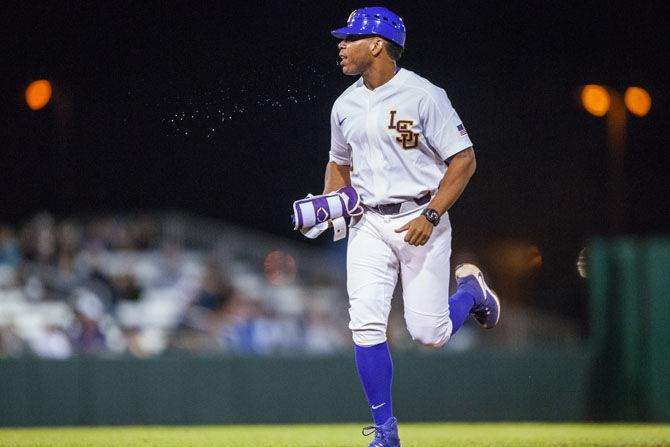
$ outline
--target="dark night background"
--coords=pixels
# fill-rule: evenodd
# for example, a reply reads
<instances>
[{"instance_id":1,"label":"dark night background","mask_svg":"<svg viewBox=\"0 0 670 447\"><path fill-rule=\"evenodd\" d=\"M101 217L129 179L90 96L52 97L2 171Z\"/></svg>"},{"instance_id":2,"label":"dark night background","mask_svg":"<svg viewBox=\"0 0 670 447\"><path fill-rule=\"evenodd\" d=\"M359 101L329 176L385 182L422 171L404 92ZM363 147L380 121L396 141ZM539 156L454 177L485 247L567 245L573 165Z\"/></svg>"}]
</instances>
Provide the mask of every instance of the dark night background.
<instances>
[{"instance_id":1,"label":"dark night background","mask_svg":"<svg viewBox=\"0 0 670 447\"><path fill-rule=\"evenodd\" d=\"M328 31L343 24L358 2L85 2L42 3L3 3L2 24L3 122L1 139L0 220L14 224L43 209L62 216L78 213L173 208L214 217L299 240L289 225L290 203L309 192L320 193L329 144L329 114L333 101L354 79L343 76L337 66L337 42ZM445 89L471 134L478 159L478 172L451 213L456 247L481 247L501 238L525 239L537 244L543 256L543 278L550 308L572 305L561 295L578 281L574 265L578 252L592 236L610 232L607 203L608 161L605 118L592 117L579 106L579 86L591 83L605 84L623 92L628 85L642 86L650 92L654 104L646 118L629 116L626 162L627 192L622 232L645 236L670 230L667 62L667 5L663 2L465 2L386 2L405 19L408 31L406 53L399 63ZM30 111L22 96L29 81L42 78L51 80L55 91L51 104L39 111ZM316 243L329 244L329 236Z\"/></svg>"}]
</instances>

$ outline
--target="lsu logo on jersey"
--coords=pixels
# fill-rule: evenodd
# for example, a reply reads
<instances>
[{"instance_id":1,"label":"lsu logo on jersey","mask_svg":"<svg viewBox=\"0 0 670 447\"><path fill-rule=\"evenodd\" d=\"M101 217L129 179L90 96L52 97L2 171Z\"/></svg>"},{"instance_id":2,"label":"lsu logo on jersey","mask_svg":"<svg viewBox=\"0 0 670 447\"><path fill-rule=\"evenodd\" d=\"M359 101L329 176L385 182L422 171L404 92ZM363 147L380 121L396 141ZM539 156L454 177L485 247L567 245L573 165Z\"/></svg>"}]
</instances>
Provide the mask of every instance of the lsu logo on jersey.
<instances>
[{"instance_id":1,"label":"lsu logo on jersey","mask_svg":"<svg viewBox=\"0 0 670 447\"><path fill-rule=\"evenodd\" d=\"M395 139L402 144L403 149L413 149L418 147L420 134L412 131L414 124L413 120L396 120L397 110L392 110L389 112L390 116L390 121L387 129L396 130L399 135Z\"/></svg>"}]
</instances>

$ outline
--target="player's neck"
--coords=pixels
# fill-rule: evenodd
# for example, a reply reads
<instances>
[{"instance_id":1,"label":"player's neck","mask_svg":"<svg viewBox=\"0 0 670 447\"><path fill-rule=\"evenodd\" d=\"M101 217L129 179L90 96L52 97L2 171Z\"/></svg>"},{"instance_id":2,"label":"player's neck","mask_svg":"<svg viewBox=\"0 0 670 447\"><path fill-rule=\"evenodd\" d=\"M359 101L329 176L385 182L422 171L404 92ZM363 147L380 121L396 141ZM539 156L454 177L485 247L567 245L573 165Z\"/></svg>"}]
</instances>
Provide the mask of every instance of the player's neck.
<instances>
[{"instance_id":1,"label":"player's neck","mask_svg":"<svg viewBox=\"0 0 670 447\"><path fill-rule=\"evenodd\" d=\"M371 64L369 68L362 74L363 80L365 85L369 90L373 90L385 84L393 78L397 71L396 64L394 63L385 63L383 64Z\"/></svg>"}]
</instances>

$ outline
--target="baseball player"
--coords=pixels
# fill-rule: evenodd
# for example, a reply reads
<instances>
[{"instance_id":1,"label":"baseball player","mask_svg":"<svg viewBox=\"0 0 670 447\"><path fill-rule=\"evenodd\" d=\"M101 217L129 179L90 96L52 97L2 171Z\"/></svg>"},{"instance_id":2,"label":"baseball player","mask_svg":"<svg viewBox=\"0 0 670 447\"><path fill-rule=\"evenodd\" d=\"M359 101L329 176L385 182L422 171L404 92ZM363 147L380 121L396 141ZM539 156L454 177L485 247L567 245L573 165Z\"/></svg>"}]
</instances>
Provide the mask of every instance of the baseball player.
<instances>
[{"instance_id":1,"label":"baseball player","mask_svg":"<svg viewBox=\"0 0 670 447\"><path fill-rule=\"evenodd\" d=\"M500 311L498 298L485 283L481 271L472 264L460 265L455 272L458 288L454 296L448 297L451 245L451 227L447 213L462 193L475 170L475 155L468 133L444 91L413 72L396 66L405 46L405 25L400 17L384 7L366 7L352 12L345 27L332 31L332 35L341 40L338 45L341 70L346 75L360 77L335 101L331 115L331 148L325 175L324 197L338 209L362 209L361 213L351 212L347 259L347 286L350 302L350 327L355 345L356 364L374 422L363 434L376 434L370 447L400 446L396 419L393 415L391 390L393 366L386 339L386 330L392 295L399 275L402 283L406 325L413 339L425 347L438 348L445 344L470 314L486 329L497 325ZM328 193L346 191L347 196L339 203ZM353 192L358 193L358 200L347 203ZM327 203L316 212L326 216Z\"/></svg>"}]
</instances>

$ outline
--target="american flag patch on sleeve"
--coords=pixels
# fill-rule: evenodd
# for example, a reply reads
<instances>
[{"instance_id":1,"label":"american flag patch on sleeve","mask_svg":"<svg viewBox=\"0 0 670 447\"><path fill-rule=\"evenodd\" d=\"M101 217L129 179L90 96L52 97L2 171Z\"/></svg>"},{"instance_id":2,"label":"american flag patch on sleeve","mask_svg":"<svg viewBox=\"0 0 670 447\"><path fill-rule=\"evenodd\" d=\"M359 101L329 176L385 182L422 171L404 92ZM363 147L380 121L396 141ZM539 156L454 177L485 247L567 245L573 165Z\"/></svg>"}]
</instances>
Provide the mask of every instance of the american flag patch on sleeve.
<instances>
[{"instance_id":1,"label":"american flag patch on sleeve","mask_svg":"<svg viewBox=\"0 0 670 447\"><path fill-rule=\"evenodd\" d=\"M457 124L457 129L459 132L460 136L463 136L467 134L467 130L464 128L463 124L459 124L458 126Z\"/></svg>"}]
</instances>

